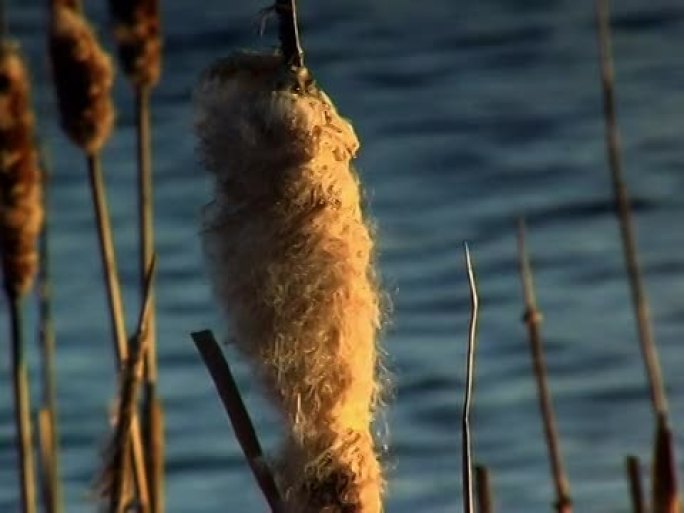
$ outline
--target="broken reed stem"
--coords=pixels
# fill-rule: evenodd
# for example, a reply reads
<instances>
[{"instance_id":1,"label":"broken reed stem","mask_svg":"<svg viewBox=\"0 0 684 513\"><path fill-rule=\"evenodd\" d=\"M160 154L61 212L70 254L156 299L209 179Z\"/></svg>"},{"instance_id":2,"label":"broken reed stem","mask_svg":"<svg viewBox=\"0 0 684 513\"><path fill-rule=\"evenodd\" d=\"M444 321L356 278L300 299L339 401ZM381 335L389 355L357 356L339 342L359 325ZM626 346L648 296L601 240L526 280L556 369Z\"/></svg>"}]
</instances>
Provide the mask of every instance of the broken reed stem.
<instances>
[{"instance_id":1,"label":"broken reed stem","mask_svg":"<svg viewBox=\"0 0 684 513\"><path fill-rule=\"evenodd\" d=\"M467 352L465 386L462 419L462 470L463 492L463 507L464 513L474 513L472 473L472 453L470 429L470 411L472 399L475 361L476 338L479 302L472 263L468 245L464 243L465 262L469 283L471 306Z\"/></svg>"},{"instance_id":2,"label":"broken reed stem","mask_svg":"<svg viewBox=\"0 0 684 513\"><path fill-rule=\"evenodd\" d=\"M641 466L638 457L631 455L626 457L625 462L625 468L630 491L630 495L633 513L647 513L647 509L644 494L640 468Z\"/></svg>"},{"instance_id":3,"label":"broken reed stem","mask_svg":"<svg viewBox=\"0 0 684 513\"><path fill-rule=\"evenodd\" d=\"M110 446L112 457L112 470L113 475L110 499L110 513L123 513L126 507L125 500L125 485L129 469L127 463L131 445L131 424L137 404L139 386L143 375L143 366L145 355L148 350L152 339L146 332L148 328L151 315L152 286L154 273L154 256L147 271L144 287L144 297L141 307L136 334L134 338L131 354L122 373L119 407L115 432Z\"/></svg>"},{"instance_id":4,"label":"broken reed stem","mask_svg":"<svg viewBox=\"0 0 684 513\"><path fill-rule=\"evenodd\" d=\"M523 322L527 325L532 359L537 387L539 407L541 412L545 437L549 456L556 497L555 508L558 513L568 513L572 511L572 503L568 478L564 470L560 446L560 441L552 405L551 393L548 383L547 370L543 351L540 327L542 319L541 313L537 307L532 271L526 244L526 232L524 220L520 218L518 229L518 244L519 270L523 291L525 306Z\"/></svg>"},{"instance_id":5,"label":"broken reed stem","mask_svg":"<svg viewBox=\"0 0 684 513\"><path fill-rule=\"evenodd\" d=\"M276 0L275 7L279 20L279 37L284 61L286 65L298 68L304 68L304 56L300 41L299 34L297 16L296 0Z\"/></svg>"},{"instance_id":6,"label":"broken reed stem","mask_svg":"<svg viewBox=\"0 0 684 513\"><path fill-rule=\"evenodd\" d=\"M121 373L122 364L128 360L128 349L126 337L123 304L115 256L113 238L105 191L103 176L98 154L87 154L87 160L92 198L96 219L103 270L103 277L106 288L110 319L115 350L117 373ZM146 509L149 505L149 494L148 481L146 473L141 429L138 416L134 415L132 423L132 449L133 465L137 489L141 505Z\"/></svg>"},{"instance_id":7,"label":"broken reed stem","mask_svg":"<svg viewBox=\"0 0 684 513\"><path fill-rule=\"evenodd\" d=\"M608 0L595 0L596 18L605 127L605 141L615 200L615 206L619 221L624 255L630 287L633 306L635 313L640 344L647 375L651 400L655 414L667 414L668 406L657 350L654 339L650 318L649 307L638 260L635 233L631 215L629 195L623 175L619 133L616 116L614 84L614 72L612 58L609 11Z\"/></svg>"},{"instance_id":8,"label":"broken reed stem","mask_svg":"<svg viewBox=\"0 0 684 513\"><path fill-rule=\"evenodd\" d=\"M34 452L30 414L30 399L27 369L24 352L23 331L22 327L23 321L22 299L20 295L8 288L7 293L7 299L10 309L13 390L15 409L14 413L16 430L20 482L21 508L22 513L36 513L36 482L34 464Z\"/></svg>"},{"instance_id":9,"label":"broken reed stem","mask_svg":"<svg viewBox=\"0 0 684 513\"><path fill-rule=\"evenodd\" d=\"M50 469L45 469L44 475L49 481L44 484L44 502L47 513L58 513L62 511L62 494L59 467L59 439L57 423L56 377L55 368L55 334L52 313L49 238L49 216L46 214L39 242L39 256L40 262L38 271L37 282L39 306L39 337L41 350L42 384L42 395L43 407L40 412L40 425L41 440L46 436L43 450L48 449L51 454L43 456L44 466L49 465ZM43 195L45 211L49 210L49 178L47 166L43 165ZM44 427L49 427L48 432L43 433Z\"/></svg>"},{"instance_id":10,"label":"broken reed stem","mask_svg":"<svg viewBox=\"0 0 684 513\"><path fill-rule=\"evenodd\" d=\"M282 512L282 501L272 473L266 462L256 433L231 372L230 368L222 352L211 331L206 330L190 334L213 380L220 398L227 413L236 436L253 474L273 513Z\"/></svg>"},{"instance_id":11,"label":"broken reed stem","mask_svg":"<svg viewBox=\"0 0 684 513\"><path fill-rule=\"evenodd\" d=\"M476 489L478 508L478 513L493 513L493 496L490 478L490 474L486 467L478 465L475 468L475 473Z\"/></svg>"}]
</instances>

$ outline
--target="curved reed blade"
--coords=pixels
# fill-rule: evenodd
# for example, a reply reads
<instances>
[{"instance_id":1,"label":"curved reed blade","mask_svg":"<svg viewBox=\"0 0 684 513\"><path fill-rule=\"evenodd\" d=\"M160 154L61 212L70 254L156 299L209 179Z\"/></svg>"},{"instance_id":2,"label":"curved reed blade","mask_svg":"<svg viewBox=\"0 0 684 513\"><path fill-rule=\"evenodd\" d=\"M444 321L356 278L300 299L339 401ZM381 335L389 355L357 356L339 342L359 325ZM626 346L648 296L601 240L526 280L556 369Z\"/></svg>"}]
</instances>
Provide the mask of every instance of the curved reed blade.
<instances>
[{"instance_id":1,"label":"curved reed blade","mask_svg":"<svg viewBox=\"0 0 684 513\"><path fill-rule=\"evenodd\" d=\"M466 374L462 418L462 471L463 493L463 513L474 513L474 501L472 471L472 454L470 426L470 412L472 400L475 366L475 354L477 339L477 326L479 310L479 302L473 267L468 245L464 244L466 270L468 275L471 303L466 365Z\"/></svg>"}]
</instances>

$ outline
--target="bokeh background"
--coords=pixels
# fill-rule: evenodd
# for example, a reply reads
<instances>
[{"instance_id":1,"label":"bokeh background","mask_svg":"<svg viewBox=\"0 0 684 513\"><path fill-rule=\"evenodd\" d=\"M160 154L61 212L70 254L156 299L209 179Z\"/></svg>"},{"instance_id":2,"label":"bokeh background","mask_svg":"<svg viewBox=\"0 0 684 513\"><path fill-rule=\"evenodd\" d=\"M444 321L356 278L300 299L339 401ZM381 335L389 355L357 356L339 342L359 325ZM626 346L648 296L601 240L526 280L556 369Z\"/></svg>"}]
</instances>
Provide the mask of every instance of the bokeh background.
<instances>
[{"instance_id":1,"label":"bokeh background","mask_svg":"<svg viewBox=\"0 0 684 513\"><path fill-rule=\"evenodd\" d=\"M471 243L481 294L481 322L474 418L475 458L492 470L497 506L509 512L548 511L553 498L529 358L516 265L515 219L526 215L558 421L577 511L628 511L622 459L629 451L648 459L653 427L629 299L605 158L592 1L588 0L424 0L353 0L320 2L300 0L301 28L309 66L345 115L352 119L363 143L358 165L378 235L378 265L394 307L383 341L393 379L393 398L377 424L389 478L388 512L445 512L460 508L460 410L468 313L468 292L461 251L463 241ZM157 230L160 380L167 416L167 499L169 513L266 510L188 334L203 327L224 333L204 270L198 237L200 212L211 196L208 179L195 160L190 92L203 67L236 48L274 48L275 24L271 21L260 38L258 13L266 2L162 0L165 52L163 80L153 95ZM639 243L680 451L684 455L684 117L684 6L677 0L621 0L613 5L618 104L627 178L633 196ZM84 160L59 130L45 49L46 1L9 0L10 30L21 42L32 67L40 131L52 165L51 213L55 311L58 340L58 378L63 473L70 513L96 510L89 490L107 432L108 405L114 392L113 363ZM121 77L115 90L119 109L117 132L103 155L130 327L138 307L134 143L131 91ZM17 511L9 366L7 357L0 357L0 511ZM268 449L277 448L277 425L244 364L236 363L240 385ZM111 50L105 0L85 0L85 7ZM7 319L2 312L0 333L7 333ZM34 374L38 364L33 346L30 356Z\"/></svg>"}]
</instances>

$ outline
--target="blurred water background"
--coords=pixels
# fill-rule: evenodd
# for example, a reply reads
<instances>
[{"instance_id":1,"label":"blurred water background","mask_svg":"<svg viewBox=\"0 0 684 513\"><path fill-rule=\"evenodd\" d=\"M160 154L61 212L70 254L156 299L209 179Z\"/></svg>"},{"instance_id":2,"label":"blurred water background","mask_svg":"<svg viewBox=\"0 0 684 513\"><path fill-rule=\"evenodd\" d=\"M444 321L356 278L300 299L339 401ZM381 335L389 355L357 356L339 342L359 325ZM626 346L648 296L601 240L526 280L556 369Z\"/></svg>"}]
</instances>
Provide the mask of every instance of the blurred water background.
<instances>
[{"instance_id":1,"label":"blurred water background","mask_svg":"<svg viewBox=\"0 0 684 513\"><path fill-rule=\"evenodd\" d=\"M475 458L491 468L498 507L509 512L549 511L552 492L529 358L516 265L515 219L527 215L548 360L563 446L578 511L628 511L622 459L629 451L649 459L652 425L644 376L636 338L605 161L592 2L588 0L502 0L462 1L354 0L319 2L300 0L301 26L309 66L343 113L352 119L363 143L358 165L378 234L379 268L395 307L383 341L394 380L393 399L377 425L387 449L388 512L449 512L460 508L460 412L469 298L461 253L462 241L470 241L481 291L481 324L474 417ZM198 239L200 210L209 198L209 184L194 155L190 93L199 72L213 60L237 48L275 47L275 23L268 24L265 37L258 36L260 2L162 0L165 52L163 80L153 96L157 230L160 382L167 415L168 513L266 510L188 334L205 327L223 332L205 275ZM639 244L682 458L684 451L684 64L684 6L677 0L623 0L614 3L614 34L619 110L628 183L633 197ZM9 0L10 28L21 42L32 67L40 133L51 158L54 176L50 211L58 353L58 379L63 473L70 513L96 510L89 491L107 430L108 404L114 391L112 353L84 160L59 130L45 49L46 2ZM137 254L133 117L130 88L120 77L117 84L118 129L103 156L130 327L137 311ZM0 511L18 511L8 357L0 365ZM277 426L244 365L237 364L238 379L267 447L276 449ZM86 0L85 7L111 49L104 1ZM2 313L0 333L7 333L7 318ZM39 361L31 347L32 372Z\"/></svg>"}]
</instances>

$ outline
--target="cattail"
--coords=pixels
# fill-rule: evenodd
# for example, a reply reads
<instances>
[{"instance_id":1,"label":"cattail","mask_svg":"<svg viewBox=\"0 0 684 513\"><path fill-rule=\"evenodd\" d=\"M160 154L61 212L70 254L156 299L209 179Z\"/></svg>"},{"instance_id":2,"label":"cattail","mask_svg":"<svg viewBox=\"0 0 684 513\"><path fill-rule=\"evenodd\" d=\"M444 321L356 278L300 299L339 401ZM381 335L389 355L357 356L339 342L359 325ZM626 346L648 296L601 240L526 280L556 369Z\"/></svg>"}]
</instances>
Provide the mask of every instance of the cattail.
<instances>
[{"instance_id":1,"label":"cattail","mask_svg":"<svg viewBox=\"0 0 684 513\"><path fill-rule=\"evenodd\" d=\"M159 7L159 0L110 0L110 8L114 21L114 33L119 49L119 54L124 71L134 84L139 87L152 87L159 81L161 64L161 47Z\"/></svg>"},{"instance_id":2,"label":"cattail","mask_svg":"<svg viewBox=\"0 0 684 513\"><path fill-rule=\"evenodd\" d=\"M308 79L304 68L294 77L275 55L238 54L217 63L205 73L195 93L200 158L215 178L215 198L205 217L204 242L216 295L229 319L237 347L248 357L261 377L269 396L284 418L287 434L280 465L279 479L288 512L352 512L375 513L381 510L382 479L370 427L378 393L376 336L380 321L379 301L371 264L373 241L361 209L359 182L349 163L360 147L352 126L339 116L329 98Z\"/></svg>"},{"instance_id":3,"label":"cattail","mask_svg":"<svg viewBox=\"0 0 684 513\"><path fill-rule=\"evenodd\" d=\"M115 113L110 93L113 83L113 68L110 58L101 48L92 29L85 18L74 8L62 2L54 1L52 7L52 14L50 40L50 51L54 71L53 76L59 102L62 126L73 142L90 155L98 152L110 135L114 121Z\"/></svg>"},{"instance_id":4,"label":"cattail","mask_svg":"<svg viewBox=\"0 0 684 513\"><path fill-rule=\"evenodd\" d=\"M38 157L34 139L34 119L30 106L30 85L27 71L15 47L3 41L0 51L0 245L2 255L5 286L11 294L21 297L31 288L37 268L38 258L36 245L43 219L43 211L41 201L41 180Z\"/></svg>"}]
</instances>

